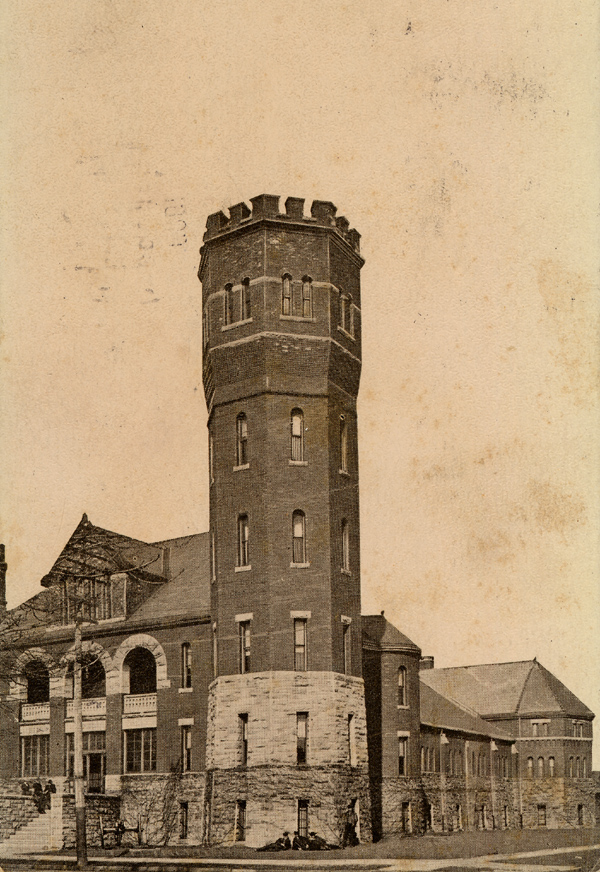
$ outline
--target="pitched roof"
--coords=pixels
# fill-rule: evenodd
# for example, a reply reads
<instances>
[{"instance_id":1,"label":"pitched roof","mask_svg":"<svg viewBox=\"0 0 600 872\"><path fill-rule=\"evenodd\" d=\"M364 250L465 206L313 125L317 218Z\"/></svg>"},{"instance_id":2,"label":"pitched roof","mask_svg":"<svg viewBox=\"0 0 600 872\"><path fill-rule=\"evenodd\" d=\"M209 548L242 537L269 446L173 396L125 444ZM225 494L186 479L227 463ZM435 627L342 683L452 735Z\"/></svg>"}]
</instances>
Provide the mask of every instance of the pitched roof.
<instances>
[{"instance_id":1,"label":"pitched roof","mask_svg":"<svg viewBox=\"0 0 600 872\"><path fill-rule=\"evenodd\" d=\"M382 615L378 615L362 616L363 640L363 645L381 649L405 651L413 652L420 656L421 651L416 644L403 634L395 627Z\"/></svg>"},{"instance_id":2,"label":"pitched roof","mask_svg":"<svg viewBox=\"0 0 600 872\"><path fill-rule=\"evenodd\" d=\"M499 715L533 715L543 712L555 712L578 717L593 717L593 713L551 673L535 660L527 661L425 670L420 673L421 681L443 695L474 710L484 717Z\"/></svg>"},{"instance_id":3,"label":"pitched roof","mask_svg":"<svg viewBox=\"0 0 600 872\"><path fill-rule=\"evenodd\" d=\"M157 619L186 615L191 612L210 612L210 599L209 532L173 539L153 544L169 550L170 580L159 587L130 617L137 619Z\"/></svg>"},{"instance_id":4,"label":"pitched roof","mask_svg":"<svg viewBox=\"0 0 600 872\"><path fill-rule=\"evenodd\" d=\"M492 725L485 721L474 712L467 709L448 699L421 681L420 694L420 718L422 724L439 728L469 733L499 739L510 739L509 735L499 727Z\"/></svg>"},{"instance_id":5,"label":"pitched roof","mask_svg":"<svg viewBox=\"0 0 600 872\"><path fill-rule=\"evenodd\" d=\"M161 547L143 542L93 525L85 514L48 573L41 582L44 587L49 587L64 575L70 575L88 578L105 574L111 574L134 569L143 571L152 575L161 575L163 571L162 561L164 552Z\"/></svg>"}]
</instances>

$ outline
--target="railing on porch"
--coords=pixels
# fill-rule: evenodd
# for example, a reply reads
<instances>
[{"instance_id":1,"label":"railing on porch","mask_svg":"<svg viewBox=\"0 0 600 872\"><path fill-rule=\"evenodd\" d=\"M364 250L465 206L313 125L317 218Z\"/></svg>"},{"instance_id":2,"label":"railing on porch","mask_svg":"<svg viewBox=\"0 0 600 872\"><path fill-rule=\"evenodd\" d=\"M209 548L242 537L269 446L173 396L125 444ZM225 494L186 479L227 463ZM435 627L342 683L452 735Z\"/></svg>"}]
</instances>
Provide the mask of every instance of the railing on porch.
<instances>
[{"instance_id":1,"label":"railing on porch","mask_svg":"<svg viewBox=\"0 0 600 872\"><path fill-rule=\"evenodd\" d=\"M155 693L143 694L125 695L123 702L123 714L129 714L156 713L157 708L156 695Z\"/></svg>"},{"instance_id":2,"label":"railing on porch","mask_svg":"<svg viewBox=\"0 0 600 872\"><path fill-rule=\"evenodd\" d=\"M82 699L82 716L86 717L105 716L106 712L106 699L104 696L99 698ZM66 707L66 716L68 719L73 718L73 700L68 700Z\"/></svg>"},{"instance_id":3,"label":"railing on porch","mask_svg":"<svg viewBox=\"0 0 600 872\"><path fill-rule=\"evenodd\" d=\"M33 704L23 703L21 710L21 721L45 721L49 720L50 714L50 707L49 702Z\"/></svg>"},{"instance_id":4,"label":"railing on porch","mask_svg":"<svg viewBox=\"0 0 600 872\"><path fill-rule=\"evenodd\" d=\"M84 793L98 793L103 794L105 791L105 776L98 774L91 774L84 779ZM65 794L74 794L74 778L65 778L63 790Z\"/></svg>"}]
</instances>

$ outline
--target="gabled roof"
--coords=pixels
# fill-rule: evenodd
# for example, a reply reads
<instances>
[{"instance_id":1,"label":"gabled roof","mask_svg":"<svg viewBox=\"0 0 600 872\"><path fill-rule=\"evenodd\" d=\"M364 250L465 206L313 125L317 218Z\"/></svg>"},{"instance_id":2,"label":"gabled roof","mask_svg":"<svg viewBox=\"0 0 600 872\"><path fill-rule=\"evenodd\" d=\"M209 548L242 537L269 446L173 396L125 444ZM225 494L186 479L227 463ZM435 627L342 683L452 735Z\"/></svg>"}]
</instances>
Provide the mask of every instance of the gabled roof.
<instances>
[{"instance_id":1,"label":"gabled roof","mask_svg":"<svg viewBox=\"0 0 600 872\"><path fill-rule=\"evenodd\" d=\"M87 578L100 577L125 572L146 584L143 599L135 609L127 614L127 620L160 623L161 620L210 613L209 533L202 533L154 543L147 543L95 526L84 516L43 581L44 588L28 600L9 611L0 625L9 646L17 643L20 633L56 624L60 619L57 613L57 602L52 589L63 577Z\"/></svg>"},{"instance_id":2,"label":"gabled roof","mask_svg":"<svg viewBox=\"0 0 600 872\"><path fill-rule=\"evenodd\" d=\"M161 575L163 571L163 548L153 545L93 525L85 514L47 575L42 580L42 586L49 587L65 575L86 578L136 569L152 575Z\"/></svg>"},{"instance_id":3,"label":"gabled roof","mask_svg":"<svg viewBox=\"0 0 600 872\"><path fill-rule=\"evenodd\" d=\"M531 716L540 713L560 713L567 716L584 717L593 717L593 713L557 678L535 660L528 661L425 670L420 673L421 681L439 693L477 712L484 717L507 715Z\"/></svg>"},{"instance_id":4,"label":"gabled roof","mask_svg":"<svg viewBox=\"0 0 600 872\"><path fill-rule=\"evenodd\" d=\"M420 656L421 652L417 645L395 627L382 615L361 616L363 634L363 646L375 649L410 652Z\"/></svg>"},{"instance_id":5,"label":"gabled roof","mask_svg":"<svg viewBox=\"0 0 600 872\"><path fill-rule=\"evenodd\" d=\"M474 712L467 709L448 699L421 681L420 692L420 718L423 725L498 739L510 739L509 735L500 728L492 725L485 721Z\"/></svg>"}]
</instances>

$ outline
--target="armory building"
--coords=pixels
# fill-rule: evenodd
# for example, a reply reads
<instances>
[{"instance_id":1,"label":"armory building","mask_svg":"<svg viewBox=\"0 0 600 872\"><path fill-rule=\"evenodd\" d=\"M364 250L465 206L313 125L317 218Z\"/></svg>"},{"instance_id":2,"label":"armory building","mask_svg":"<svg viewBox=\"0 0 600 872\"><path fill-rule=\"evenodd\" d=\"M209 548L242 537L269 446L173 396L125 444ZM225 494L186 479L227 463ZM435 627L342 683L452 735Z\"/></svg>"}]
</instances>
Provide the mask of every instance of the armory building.
<instances>
[{"instance_id":1,"label":"armory building","mask_svg":"<svg viewBox=\"0 0 600 872\"><path fill-rule=\"evenodd\" d=\"M599 801L591 771L592 712L537 661L435 670L432 660L381 615L361 616L357 420L356 407L361 365L360 236L328 201L314 201L306 218L303 199L288 198L281 214L278 196L263 195L209 217L201 253L203 377L208 410L210 527L206 533L148 544L94 526L85 515L31 600L4 615L4 669L1 679L0 808L11 809L11 823L0 834L8 842L35 830L48 845L73 842L73 640L76 621L83 630L83 742L90 840L97 839L99 818L139 823L146 841L217 844L236 841L257 847L285 831L317 831L329 841L339 841L350 804L356 810L360 839L378 838L387 833L546 826L588 826L600 819ZM20 792L21 782L51 778L58 788L46 823L35 819Z\"/></svg>"}]
</instances>

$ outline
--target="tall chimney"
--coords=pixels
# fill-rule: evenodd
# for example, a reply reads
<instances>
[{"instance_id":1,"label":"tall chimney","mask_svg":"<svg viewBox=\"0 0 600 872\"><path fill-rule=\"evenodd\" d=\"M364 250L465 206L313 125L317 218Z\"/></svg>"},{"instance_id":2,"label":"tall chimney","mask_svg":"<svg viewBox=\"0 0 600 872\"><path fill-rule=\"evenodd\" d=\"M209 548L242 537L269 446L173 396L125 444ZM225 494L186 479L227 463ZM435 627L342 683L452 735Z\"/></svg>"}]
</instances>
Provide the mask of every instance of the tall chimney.
<instances>
[{"instance_id":1,"label":"tall chimney","mask_svg":"<svg viewBox=\"0 0 600 872\"><path fill-rule=\"evenodd\" d=\"M0 543L0 615L6 613L6 579L7 565L5 561L5 545Z\"/></svg>"}]
</instances>

